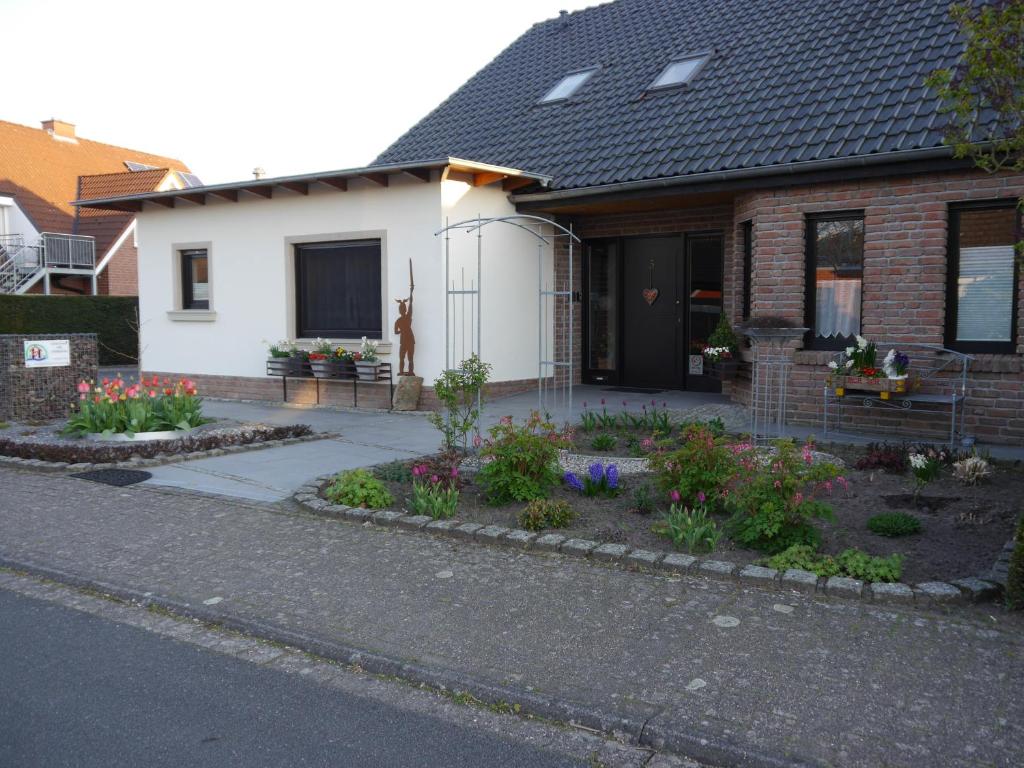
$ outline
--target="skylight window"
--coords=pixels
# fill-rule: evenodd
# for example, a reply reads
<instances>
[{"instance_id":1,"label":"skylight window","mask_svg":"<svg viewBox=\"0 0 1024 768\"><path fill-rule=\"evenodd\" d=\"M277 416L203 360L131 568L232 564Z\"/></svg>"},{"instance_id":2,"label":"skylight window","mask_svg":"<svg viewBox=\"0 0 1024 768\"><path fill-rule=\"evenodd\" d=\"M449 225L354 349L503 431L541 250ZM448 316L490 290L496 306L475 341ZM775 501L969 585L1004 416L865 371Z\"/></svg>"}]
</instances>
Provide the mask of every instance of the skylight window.
<instances>
[{"instance_id":1,"label":"skylight window","mask_svg":"<svg viewBox=\"0 0 1024 768\"><path fill-rule=\"evenodd\" d=\"M541 99L541 103L546 103L568 99L580 89L594 73L596 69L573 73L565 76Z\"/></svg>"},{"instance_id":2,"label":"skylight window","mask_svg":"<svg viewBox=\"0 0 1024 768\"><path fill-rule=\"evenodd\" d=\"M696 74L703 66L707 60L707 55L699 55L683 58L670 62L656 79L648 88L652 89L667 88L686 84L690 82Z\"/></svg>"}]
</instances>

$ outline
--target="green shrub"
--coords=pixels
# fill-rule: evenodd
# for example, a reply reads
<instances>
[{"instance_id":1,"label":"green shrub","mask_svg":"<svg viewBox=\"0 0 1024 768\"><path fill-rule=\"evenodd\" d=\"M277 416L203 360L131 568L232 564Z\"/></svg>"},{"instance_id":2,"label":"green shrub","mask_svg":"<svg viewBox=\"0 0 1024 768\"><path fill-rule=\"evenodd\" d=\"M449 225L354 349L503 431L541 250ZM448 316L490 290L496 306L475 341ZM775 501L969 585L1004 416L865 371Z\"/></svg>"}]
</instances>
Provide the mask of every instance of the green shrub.
<instances>
[{"instance_id":1,"label":"green shrub","mask_svg":"<svg viewBox=\"0 0 1024 768\"><path fill-rule=\"evenodd\" d=\"M1012 610L1024 609L1024 518L1022 518L1016 530L1014 548L1011 554L1008 571L1006 590L1006 605Z\"/></svg>"},{"instance_id":2,"label":"green shrub","mask_svg":"<svg viewBox=\"0 0 1024 768\"><path fill-rule=\"evenodd\" d=\"M822 577L845 576L869 582L895 582L899 580L902 570L902 555L894 554L888 557L875 557L854 548L845 550L835 558L817 553L813 547L805 545L794 545L765 560L765 564L782 572L791 569L799 569L812 572Z\"/></svg>"},{"instance_id":3,"label":"green shrub","mask_svg":"<svg viewBox=\"0 0 1024 768\"><path fill-rule=\"evenodd\" d=\"M564 528L569 526L576 516L575 512L568 503L562 500L534 499L528 503L527 507L520 513L518 520L520 526L526 530L537 531L547 528Z\"/></svg>"},{"instance_id":4,"label":"green shrub","mask_svg":"<svg viewBox=\"0 0 1024 768\"><path fill-rule=\"evenodd\" d=\"M878 513L867 520L867 528L872 532L878 535L890 537L897 537L915 534L921 531L921 522L916 516L903 512Z\"/></svg>"},{"instance_id":5,"label":"green shrub","mask_svg":"<svg viewBox=\"0 0 1024 768\"><path fill-rule=\"evenodd\" d=\"M404 461L395 461L375 466L372 470L374 476L379 479L387 482L406 483L411 482L412 478L412 471L410 466Z\"/></svg>"},{"instance_id":6,"label":"green shrub","mask_svg":"<svg viewBox=\"0 0 1024 768\"><path fill-rule=\"evenodd\" d=\"M483 464L476 478L484 490L489 504L500 505L515 501L527 501L546 497L550 490L561 478L557 462L559 449L568 444L565 436L535 411L523 426L517 426L509 416L489 430L490 435L481 452Z\"/></svg>"},{"instance_id":7,"label":"green shrub","mask_svg":"<svg viewBox=\"0 0 1024 768\"><path fill-rule=\"evenodd\" d=\"M134 365L138 359L138 297L106 296L68 296L0 295L0 334L54 334L97 333L99 364L107 366Z\"/></svg>"},{"instance_id":8,"label":"green shrub","mask_svg":"<svg viewBox=\"0 0 1024 768\"><path fill-rule=\"evenodd\" d=\"M444 412L435 412L430 415L430 421L442 434L445 449L450 451L460 447L464 451L468 449L468 434L476 428L479 418L479 407L482 403L485 385L489 378L492 368L490 364L482 362L475 354L461 362L458 370L446 370L434 382L434 391L437 398L444 408Z\"/></svg>"},{"instance_id":9,"label":"green shrub","mask_svg":"<svg viewBox=\"0 0 1024 768\"><path fill-rule=\"evenodd\" d=\"M617 441L616 437L614 435L607 433L600 433L591 440L591 446L594 450L601 451L609 451L615 448Z\"/></svg>"},{"instance_id":10,"label":"green shrub","mask_svg":"<svg viewBox=\"0 0 1024 768\"><path fill-rule=\"evenodd\" d=\"M655 501L654 494L650 486L645 483L634 489L632 496L633 503L631 511L643 515L647 515L653 512L655 508Z\"/></svg>"},{"instance_id":11,"label":"green shrub","mask_svg":"<svg viewBox=\"0 0 1024 768\"><path fill-rule=\"evenodd\" d=\"M710 552L714 551L722 534L718 529L713 519L709 517L706 507L700 506L692 510L679 505L673 504L662 523L654 527L655 532L670 539L677 549L685 548L689 553Z\"/></svg>"},{"instance_id":12,"label":"green shrub","mask_svg":"<svg viewBox=\"0 0 1024 768\"><path fill-rule=\"evenodd\" d=\"M333 503L354 507L364 507L370 509L380 509L389 506L392 502L392 497L381 481L376 478L368 471L364 469L356 469L340 473L325 490L326 498Z\"/></svg>"},{"instance_id":13,"label":"green shrub","mask_svg":"<svg viewBox=\"0 0 1024 768\"><path fill-rule=\"evenodd\" d=\"M795 544L817 544L818 533L809 521L815 518L832 519L832 507L818 498L819 494L832 492L835 482L845 488L848 481L838 475L838 468L828 463L814 462L810 445L806 445L798 452L792 440L779 440L774 443L776 455L762 458L754 449L738 454L740 471L727 500L732 516L729 523L730 536L740 544L769 553L779 552Z\"/></svg>"},{"instance_id":14,"label":"green shrub","mask_svg":"<svg viewBox=\"0 0 1024 768\"><path fill-rule=\"evenodd\" d=\"M846 549L836 559L844 575L867 582L898 582L902 572L902 565L903 557L897 553L886 557L879 557L873 556L856 549Z\"/></svg>"},{"instance_id":15,"label":"green shrub","mask_svg":"<svg viewBox=\"0 0 1024 768\"><path fill-rule=\"evenodd\" d=\"M715 439L714 435L705 425L690 425L683 430L681 447L673 451L655 453L650 457L651 468L655 473L659 486L666 492L677 491L681 505L693 507L706 504L713 507L719 506L724 498L723 493L736 478L739 468L736 456L729 446Z\"/></svg>"},{"instance_id":16,"label":"green shrub","mask_svg":"<svg viewBox=\"0 0 1024 768\"><path fill-rule=\"evenodd\" d=\"M726 313L722 312L720 315L719 321L715 328L709 336L707 342L707 346L712 347L723 347L729 349L731 353L735 354L739 346L739 340L732 326Z\"/></svg>"}]
</instances>

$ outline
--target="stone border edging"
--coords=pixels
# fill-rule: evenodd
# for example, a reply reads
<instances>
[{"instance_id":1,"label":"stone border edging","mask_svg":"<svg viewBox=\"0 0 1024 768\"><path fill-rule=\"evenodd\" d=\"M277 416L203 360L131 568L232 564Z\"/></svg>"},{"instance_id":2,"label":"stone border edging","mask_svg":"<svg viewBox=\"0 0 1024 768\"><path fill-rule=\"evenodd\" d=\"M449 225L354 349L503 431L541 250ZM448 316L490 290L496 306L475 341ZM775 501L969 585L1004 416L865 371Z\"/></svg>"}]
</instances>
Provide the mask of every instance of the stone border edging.
<instances>
[{"instance_id":1,"label":"stone border edging","mask_svg":"<svg viewBox=\"0 0 1024 768\"><path fill-rule=\"evenodd\" d=\"M627 743L659 750L666 749L703 763L748 766L752 768L804 768L808 763L794 759L779 758L753 751L726 740L717 740L704 732L692 733L670 724L663 726L654 721L666 710L652 706L643 718L605 711L594 706L558 698L538 692L485 681L457 671L407 661L340 642L321 639L309 634L203 605L199 606L174 599L119 586L26 561L14 561L0 555L0 568L41 578L135 604L147 609L155 608L183 618L192 619L245 635L285 645L328 660L359 667L370 674L398 678L441 690L468 693L484 703L493 705L520 704L521 713L588 728L611 738L626 738Z\"/></svg>"},{"instance_id":2,"label":"stone border edging","mask_svg":"<svg viewBox=\"0 0 1024 768\"><path fill-rule=\"evenodd\" d=\"M29 459L0 454L0 466L22 467L52 471L80 472L107 469L134 469L151 467L256 450L340 437L340 433L330 432L321 432L299 437L295 437L273 440L266 440L185 453L163 454L149 458L142 457L115 462L83 462L79 463L55 462L38 459Z\"/></svg>"},{"instance_id":3,"label":"stone border edging","mask_svg":"<svg viewBox=\"0 0 1024 768\"><path fill-rule=\"evenodd\" d=\"M994 600L1001 594L1002 586L980 577L968 577L949 582L931 581L910 585L903 583L868 582L846 577L820 577L808 570L790 569L782 573L774 569L754 564L742 565L725 560L699 557L683 553L636 549L623 544L606 543L554 533L540 534L522 529L460 521L456 519L436 520L424 515L408 515L392 510L372 510L333 504L320 496L321 489L336 475L331 474L300 486L292 498L313 514L385 527L395 527L480 543L536 552L560 553L635 569L652 570L675 575L701 576L748 586L779 589L885 605L898 605L937 608Z\"/></svg>"}]
</instances>

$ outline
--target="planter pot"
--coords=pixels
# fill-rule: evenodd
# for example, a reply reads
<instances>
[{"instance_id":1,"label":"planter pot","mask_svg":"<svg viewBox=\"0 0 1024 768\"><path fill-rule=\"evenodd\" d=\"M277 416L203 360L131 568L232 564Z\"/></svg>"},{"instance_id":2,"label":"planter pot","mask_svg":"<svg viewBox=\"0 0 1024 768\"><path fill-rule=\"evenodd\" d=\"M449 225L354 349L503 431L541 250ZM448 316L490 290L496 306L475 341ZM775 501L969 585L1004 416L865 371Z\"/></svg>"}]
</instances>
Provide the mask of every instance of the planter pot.
<instances>
[{"instance_id":1,"label":"planter pot","mask_svg":"<svg viewBox=\"0 0 1024 768\"><path fill-rule=\"evenodd\" d=\"M186 436L192 433L196 428L186 430L173 430L163 431L141 432L135 433L131 436L125 433L115 433L108 435L104 435L101 433L93 433L86 436L91 440L101 442L129 442L160 441L175 440Z\"/></svg>"},{"instance_id":2,"label":"planter pot","mask_svg":"<svg viewBox=\"0 0 1024 768\"><path fill-rule=\"evenodd\" d=\"M325 359L323 360L310 360L309 363L312 374L315 377L321 379L331 378L334 374L336 369L336 361L331 359Z\"/></svg>"},{"instance_id":3,"label":"planter pot","mask_svg":"<svg viewBox=\"0 0 1024 768\"><path fill-rule=\"evenodd\" d=\"M706 369L707 374L721 381L727 381L735 378L738 367L738 361L731 359L708 363Z\"/></svg>"},{"instance_id":4,"label":"planter pot","mask_svg":"<svg viewBox=\"0 0 1024 768\"><path fill-rule=\"evenodd\" d=\"M905 393L907 389L907 378L880 378L857 376L833 376L830 381L835 394L841 397L848 390L878 392L883 399L888 399L891 393Z\"/></svg>"},{"instance_id":5,"label":"planter pot","mask_svg":"<svg viewBox=\"0 0 1024 768\"><path fill-rule=\"evenodd\" d=\"M356 361L355 364L359 380L364 381L377 381L380 367L380 362L372 362Z\"/></svg>"},{"instance_id":6,"label":"planter pot","mask_svg":"<svg viewBox=\"0 0 1024 768\"><path fill-rule=\"evenodd\" d=\"M267 374L269 375L294 377L303 375L309 362L297 357L273 357L267 359Z\"/></svg>"}]
</instances>

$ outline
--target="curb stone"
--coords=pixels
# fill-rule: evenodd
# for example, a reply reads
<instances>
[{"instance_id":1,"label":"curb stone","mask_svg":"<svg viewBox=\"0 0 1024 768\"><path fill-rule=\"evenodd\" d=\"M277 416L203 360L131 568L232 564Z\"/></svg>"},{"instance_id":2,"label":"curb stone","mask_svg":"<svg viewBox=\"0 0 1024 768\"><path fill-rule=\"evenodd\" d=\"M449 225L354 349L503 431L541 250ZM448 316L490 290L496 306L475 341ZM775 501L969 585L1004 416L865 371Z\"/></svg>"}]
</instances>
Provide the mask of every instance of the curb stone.
<instances>
[{"instance_id":1,"label":"curb stone","mask_svg":"<svg viewBox=\"0 0 1024 768\"><path fill-rule=\"evenodd\" d=\"M833 576L828 578L825 587L826 594L845 598L856 599L861 597L864 586L864 582L860 580L846 577Z\"/></svg>"},{"instance_id":2,"label":"curb stone","mask_svg":"<svg viewBox=\"0 0 1024 768\"><path fill-rule=\"evenodd\" d=\"M542 534L522 529L460 521L456 519L432 520L426 516L412 516L389 510L371 510L332 505L318 495L322 486L333 478L332 474L317 478L319 485L307 484L300 487L293 496L294 500L315 514L347 518L354 522L424 531L446 537L470 540L486 544L547 552L559 552L569 556L619 564L631 569L652 569L668 573L701 576L721 581L737 581L752 586L789 589L812 595L818 593L833 597L899 605L945 608L959 604L982 602L996 598L1000 593L1000 586L983 578L970 577L950 582L925 582L912 587L904 583L869 583L845 577L820 578L814 573L798 569L790 569L780 574L777 570L754 564L742 565L723 560L701 559L684 553L634 549L625 544L605 543L553 533ZM315 494L306 491L311 487Z\"/></svg>"}]
</instances>

